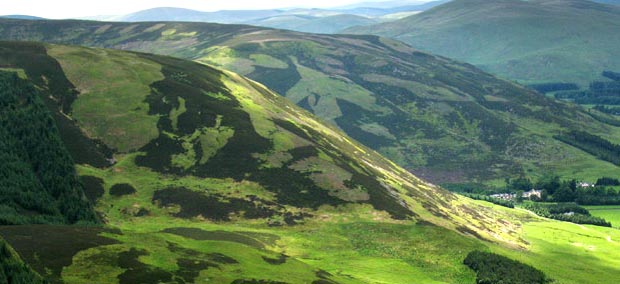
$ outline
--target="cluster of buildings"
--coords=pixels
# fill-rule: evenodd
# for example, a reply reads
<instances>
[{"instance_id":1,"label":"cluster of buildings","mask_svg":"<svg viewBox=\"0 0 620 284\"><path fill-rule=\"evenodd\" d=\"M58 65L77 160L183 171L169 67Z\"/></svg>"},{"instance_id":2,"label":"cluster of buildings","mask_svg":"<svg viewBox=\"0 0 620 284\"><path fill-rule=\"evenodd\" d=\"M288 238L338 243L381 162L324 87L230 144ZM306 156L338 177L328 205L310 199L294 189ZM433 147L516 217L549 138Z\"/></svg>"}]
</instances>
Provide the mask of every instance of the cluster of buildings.
<instances>
[{"instance_id":1,"label":"cluster of buildings","mask_svg":"<svg viewBox=\"0 0 620 284\"><path fill-rule=\"evenodd\" d=\"M531 190L523 193L522 197L526 199L530 199L533 197L537 197L538 199L542 198L542 190L539 190L533 189ZM517 196L516 194L508 193L499 193L501 194L496 194L490 195L491 197L506 200L514 200Z\"/></svg>"},{"instance_id":2,"label":"cluster of buildings","mask_svg":"<svg viewBox=\"0 0 620 284\"><path fill-rule=\"evenodd\" d=\"M523 193L522 197L525 199L530 199L533 197L537 197L538 199L542 198L542 190L531 189L531 190ZM504 200L513 200L517 198L516 194L512 193L501 193L497 194L490 195L490 198L491 197ZM578 187L585 188L595 187L595 184L590 183L586 182L578 182L577 185Z\"/></svg>"}]
</instances>

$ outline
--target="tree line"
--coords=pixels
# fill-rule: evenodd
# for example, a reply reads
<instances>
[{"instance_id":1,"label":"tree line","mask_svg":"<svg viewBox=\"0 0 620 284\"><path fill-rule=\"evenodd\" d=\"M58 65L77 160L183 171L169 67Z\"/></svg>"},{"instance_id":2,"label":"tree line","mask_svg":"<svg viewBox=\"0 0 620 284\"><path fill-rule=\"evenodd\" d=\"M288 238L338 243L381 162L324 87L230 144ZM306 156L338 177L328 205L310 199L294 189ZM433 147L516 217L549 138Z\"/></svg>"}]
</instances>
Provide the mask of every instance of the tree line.
<instances>
[{"instance_id":1,"label":"tree line","mask_svg":"<svg viewBox=\"0 0 620 284\"><path fill-rule=\"evenodd\" d=\"M0 221L0 225L43 223L97 223L97 217L91 205L84 195L83 188L76 173L73 160L64 146L53 118L32 84L20 78L14 72L0 72L0 162Z\"/></svg>"},{"instance_id":2,"label":"tree line","mask_svg":"<svg viewBox=\"0 0 620 284\"><path fill-rule=\"evenodd\" d=\"M572 83L561 83L559 82L555 83L549 83L531 84L527 86L539 92L544 94L552 92L563 91L574 90L578 90L579 88L580 87L576 84Z\"/></svg>"},{"instance_id":3,"label":"tree line","mask_svg":"<svg viewBox=\"0 0 620 284\"><path fill-rule=\"evenodd\" d=\"M473 251L468 254L463 263L475 271L476 271L476 283L481 284L541 284L551 282L551 279L547 278L543 272L529 265L511 259L504 256L488 252L477 251Z\"/></svg>"},{"instance_id":4,"label":"tree line","mask_svg":"<svg viewBox=\"0 0 620 284\"><path fill-rule=\"evenodd\" d=\"M0 238L0 284L45 284L47 282L35 272L30 269L30 267L23 263L7 244Z\"/></svg>"},{"instance_id":5,"label":"tree line","mask_svg":"<svg viewBox=\"0 0 620 284\"><path fill-rule=\"evenodd\" d=\"M562 134L555 135L554 138L565 143L580 149L593 155L602 160L610 162L616 165L620 165L620 145L611 143L607 140L595 135L593 135L584 131L574 130Z\"/></svg>"},{"instance_id":6,"label":"tree line","mask_svg":"<svg viewBox=\"0 0 620 284\"><path fill-rule=\"evenodd\" d=\"M568 88L572 84L553 83L549 84L533 85L531 87L544 93L555 92L554 97L558 99L573 101L578 104L616 105L620 105L620 73L609 71L605 71L601 74L603 76L612 80L613 81L597 81L591 82L586 90L579 90L579 88Z\"/></svg>"},{"instance_id":7,"label":"tree line","mask_svg":"<svg viewBox=\"0 0 620 284\"><path fill-rule=\"evenodd\" d=\"M522 204L523 208L531 211L542 217L548 218L580 224L588 224L607 227L611 227L611 223L602 218L590 215L589 211L586 209L573 203L550 204L546 204L531 202L526 202Z\"/></svg>"},{"instance_id":8,"label":"tree line","mask_svg":"<svg viewBox=\"0 0 620 284\"><path fill-rule=\"evenodd\" d=\"M486 201L491 203L509 208L514 208L514 203L513 201L496 198L487 195L481 194L469 193L461 192L460 194L467 197L477 200L479 200Z\"/></svg>"}]
</instances>

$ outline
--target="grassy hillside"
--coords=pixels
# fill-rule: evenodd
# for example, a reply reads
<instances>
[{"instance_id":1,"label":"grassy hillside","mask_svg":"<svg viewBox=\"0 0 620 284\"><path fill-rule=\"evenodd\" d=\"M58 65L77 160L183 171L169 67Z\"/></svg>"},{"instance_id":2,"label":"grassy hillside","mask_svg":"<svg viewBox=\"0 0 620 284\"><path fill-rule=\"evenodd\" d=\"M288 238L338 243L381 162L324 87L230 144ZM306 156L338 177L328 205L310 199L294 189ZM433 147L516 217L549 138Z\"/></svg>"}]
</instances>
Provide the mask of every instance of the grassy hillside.
<instances>
[{"instance_id":1,"label":"grassy hillside","mask_svg":"<svg viewBox=\"0 0 620 284\"><path fill-rule=\"evenodd\" d=\"M499 76L527 83L553 82L576 83L585 86L592 81L599 79L602 72L606 70L620 70L620 58L616 47L620 44L620 8L583 0L538 0L534 1L504 0L485 1L481 0L455 0L427 11L393 22L346 30L345 33L374 34L398 39L420 49L470 63Z\"/></svg>"},{"instance_id":2,"label":"grassy hillside","mask_svg":"<svg viewBox=\"0 0 620 284\"><path fill-rule=\"evenodd\" d=\"M264 84L326 121L333 123L352 137L379 152L409 170L434 182L503 181L505 177L522 175L537 176L549 171L567 177L594 181L600 176L616 174L618 166L598 159L593 155L552 138L570 129L580 129L614 142L620 135L618 121L606 115L586 112L579 108L554 101L512 83L498 79L472 66L417 51L399 42L371 36L315 35L245 26L192 23L112 23L73 21L30 21L2 20L0 37L21 40L35 40L117 48L171 55L217 66L238 72Z\"/></svg>"},{"instance_id":3,"label":"grassy hillside","mask_svg":"<svg viewBox=\"0 0 620 284\"><path fill-rule=\"evenodd\" d=\"M65 140L73 133L62 129L76 126L89 141L97 141L102 145L72 152L77 156L107 147L111 164L98 164L97 155L84 157L77 167L88 194L106 223L106 227L20 226L0 227L0 233L33 268L54 282L75 283L265 283L473 283L477 275L462 263L471 250L493 252L538 268L559 283L595 283L620 280L617 271L619 230L542 220L523 211L507 209L453 195L419 179L306 112L257 83L233 73L182 60L146 54L68 46L2 42L0 48L6 52L0 59L6 67L28 78L47 96L57 103L47 105L52 113L65 112L67 121L55 120ZM60 100L66 89L51 88L67 79L78 93L67 105ZM144 130L154 125L156 135L107 135L111 132L130 134L137 124ZM57 63L61 70L28 63L32 58Z\"/></svg>"}]
</instances>

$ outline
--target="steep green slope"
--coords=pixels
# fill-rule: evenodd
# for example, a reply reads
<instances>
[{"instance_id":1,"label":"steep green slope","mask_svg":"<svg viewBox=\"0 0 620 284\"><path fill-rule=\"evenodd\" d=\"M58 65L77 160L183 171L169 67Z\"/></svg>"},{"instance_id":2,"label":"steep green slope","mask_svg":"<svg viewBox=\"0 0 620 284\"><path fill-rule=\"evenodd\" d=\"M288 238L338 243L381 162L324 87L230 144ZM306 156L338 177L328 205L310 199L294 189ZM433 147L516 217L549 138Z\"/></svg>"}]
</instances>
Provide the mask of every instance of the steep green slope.
<instances>
[{"instance_id":1,"label":"steep green slope","mask_svg":"<svg viewBox=\"0 0 620 284\"><path fill-rule=\"evenodd\" d=\"M552 137L570 129L580 129L614 142L620 135L616 120L600 114L595 115L601 122L579 108L556 102L511 83L500 80L469 65L419 52L399 42L371 36L316 35L244 26L197 23L110 23L75 21L26 21L0 20L0 38L36 40L118 48L165 54L219 66L238 72L262 83L327 121L334 123L352 137L386 156L407 169L434 182L493 181L523 174L534 176L550 172L573 178L594 180L602 175L612 175L619 169L615 165L599 160L595 156L558 141Z\"/></svg>"},{"instance_id":2,"label":"steep green slope","mask_svg":"<svg viewBox=\"0 0 620 284\"><path fill-rule=\"evenodd\" d=\"M606 70L620 70L620 60L617 47L620 43L620 8L583 0L538 0L534 1L504 0L485 1L481 0L456 0L427 11L394 22L365 27L353 28L344 32L349 33L381 35L401 40L417 48L470 63L499 76L527 83L554 82L565 82L576 83L584 86L597 79L601 79L600 74Z\"/></svg>"},{"instance_id":3,"label":"steep green slope","mask_svg":"<svg viewBox=\"0 0 620 284\"><path fill-rule=\"evenodd\" d=\"M462 262L471 251L491 251L534 266L559 283L595 283L620 280L617 272L620 231L542 220L523 211L511 210L453 195L419 179L272 92L260 84L233 73L182 60L146 54L68 46L2 42L0 48L4 52L0 59L4 66L28 77L53 103L46 105L52 113L64 112L65 116L55 116L63 141L79 141L85 148L71 147L73 156L99 151L98 155L84 156L77 167L89 195L108 226L104 227L22 226L0 227L0 233L34 269L54 282L75 283L427 283L474 283L476 275ZM69 91L77 94L71 102L60 100ZM142 135L130 135L137 125L146 130ZM73 86L69 89L52 87L66 81ZM79 134L66 130L77 126ZM154 126L156 134L146 131Z\"/></svg>"},{"instance_id":4,"label":"steep green slope","mask_svg":"<svg viewBox=\"0 0 620 284\"><path fill-rule=\"evenodd\" d=\"M304 217L303 212L291 212L286 207L316 209L323 205L340 205L348 203L371 204L376 210L384 210L397 220L421 217L414 209L423 200L427 211L460 210L449 206L449 202L458 198L421 181L372 151L347 138L339 130L325 125L258 83L196 63L170 58L108 50L8 42L3 44L2 60L12 68L20 70L30 78L46 78L33 81L58 103L66 93L57 93L48 87L68 79L78 93L67 105L51 106L53 111L64 112L70 124L77 126L88 139L100 141L112 154L108 164L99 164L95 159L82 161L80 170L98 171L125 163L154 174L222 179L221 183L245 182L257 192L250 202L228 196L233 206L220 205L218 200L228 200L222 191L204 200L222 208L210 218L229 221L229 214L236 212L250 219L272 217L293 224ZM191 185L177 187L161 185L153 199L165 205L176 200L174 192L192 197ZM116 182L118 189L111 188L112 193L119 196L140 193L127 182ZM57 62L63 70L50 70L41 65L28 65L32 57ZM192 217L205 213L194 207L175 213L179 216ZM69 141L71 133L60 133ZM89 180L87 186L96 185L97 181Z\"/></svg>"},{"instance_id":5,"label":"steep green slope","mask_svg":"<svg viewBox=\"0 0 620 284\"><path fill-rule=\"evenodd\" d=\"M168 282L176 278L193 284L200 273L210 267L220 268L216 274L208 274L219 282L251 283L251 279L295 283L359 283L360 279L351 280L318 271L313 265L283 256L284 252L266 248L278 235L246 231L317 222L320 216L358 214L392 222L411 222L425 220L452 230L465 232L514 246L525 245L517 236L518 224L510 225L511 231L498 232L495 213L490 209L426 184L372 151L352 141L336 129L323 125L307 113L259 84L234 74L213 69L200 64L177 59L107 50L25 43L1 43L1 60L8 67L32 79L45 96L59 103L47 105L54 112L64 112L68 121L56 121L62 127L78 126L81 134L106 146L112 153L109 164L99 164L96 159L85 159L78 167L89 195L97 204L97 209L107 223L121 231L107 231L96 228L33 227L5 227L0 233L52 280L62 279L69 282L114 280L118 283L133 283L138 279L147 279L147 283ZM462 268L444 277L470 277L468 270ZM217 246L202 248L195 247L205 240L216 242ZM66 81L71 82L71 90L52 88ZM236 233L229 231L240 224L247 228ZM73 100L63 101L68 92L74 94ZM67 141L73 133L60 131ZM46 235L42 240L33 240L32 235ZM50 68L55 61L62 69ZM51 247L63 250L52 254ZM29 64L32 62L51 62L47 64ZM454 239L464 238L453 232Z\"/></svg>"},{"instance_id":6,"label":"steep green slope","mask_svg":"<svg viewBox=\"0 0 620 284\"><path fill-rule=\"evenodd\" d=\"M39 223L70 223L85 222L96 223L97 219L91 205L85 197L82 185L77 177L73 161L62 142L52 117L33 86L17 76L14 72L0 71L0 225ZM1 56L8 57L6 50L0 50Z\"/></svg>"}]
</instances>

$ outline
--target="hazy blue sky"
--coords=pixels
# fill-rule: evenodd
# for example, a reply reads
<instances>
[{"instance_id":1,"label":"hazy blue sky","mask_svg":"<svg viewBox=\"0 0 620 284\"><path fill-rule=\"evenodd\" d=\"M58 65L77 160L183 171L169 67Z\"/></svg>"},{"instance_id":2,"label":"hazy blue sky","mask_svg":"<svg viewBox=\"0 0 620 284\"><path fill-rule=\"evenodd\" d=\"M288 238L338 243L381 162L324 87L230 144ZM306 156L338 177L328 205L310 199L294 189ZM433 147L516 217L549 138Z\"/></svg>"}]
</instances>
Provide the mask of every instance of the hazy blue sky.
<instances>
[{"instance_id":1,"label":"hazy blue sky","mask_svg":"<svg viewBox=\"0 0 620 284\"><path fill-rule=\"evenodd\" d=\"M318 8L335 7L361 2L381 2L386 0L273 0L193 0L99 0L95 1L89 0L0 0L0 15L21 14L37 16L56 19L85 16L106 15L121 15L145 9L157 7L180 7L204 11L213 11L225 9L264 9L290 7L314 7ZM428 2L423 0L418 2Z\"/></svg>"}]
</instances>

